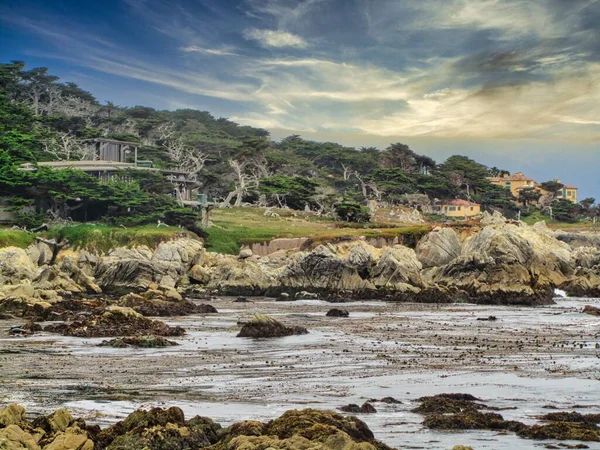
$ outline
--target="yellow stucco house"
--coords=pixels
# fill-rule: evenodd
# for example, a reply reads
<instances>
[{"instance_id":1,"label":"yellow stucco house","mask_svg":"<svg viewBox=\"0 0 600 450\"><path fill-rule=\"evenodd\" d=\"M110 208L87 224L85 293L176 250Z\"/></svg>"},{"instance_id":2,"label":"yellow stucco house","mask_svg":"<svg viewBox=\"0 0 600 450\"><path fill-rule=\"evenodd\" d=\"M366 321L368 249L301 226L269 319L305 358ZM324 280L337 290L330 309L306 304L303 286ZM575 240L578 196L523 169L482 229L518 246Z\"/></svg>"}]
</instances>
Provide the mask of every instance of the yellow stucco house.
<instances>
[{"instance_id":1,"label":"yellow stucco house","mask_svg":"<svg viewBox=\"0 0 600 450\"><path fill-rule=\"evenodd\" d=\"M536 186L536 183L533 179L526 176L523 173L519 172L512 175L505 175L501 177L488 177L488 179L491 183L505 188L510 190L513 196L518 197L519 191L523 188L527 187L532 188Z\"/></svg>"},{"instance_id":2,"label":"yellow stucco house","mask_svg":"<svg viewBox=\"0 0 600 450\"><path fill-rule=\"evenodd\" d=\"M521 190L526 189L537 189L543 196L547 196L550 193L541 188L533 179L526 176L523 173L519 172L512 175L504 175L500 177L488 177L488 180L493 184L509 189L514 197L518 198ZM576 203L578 202L578 191L577 187L565 184L563 188L554 197L558 199L563 198ZM557 179L553 181L562 182Z\"/></svg>"},{"instance_id":3,"label":"yellow stucco house","mask_svg":"<svg viewBox=\"0 0 600 450\"><path fill-rule=\"evenodd\" d=\"M435 205L434 210L448 217L459 218L467 218L475 216L481 212L481 206L480 204L460 199L454 199L450 200L443 200Z\"/></svg>"}]
</instances>

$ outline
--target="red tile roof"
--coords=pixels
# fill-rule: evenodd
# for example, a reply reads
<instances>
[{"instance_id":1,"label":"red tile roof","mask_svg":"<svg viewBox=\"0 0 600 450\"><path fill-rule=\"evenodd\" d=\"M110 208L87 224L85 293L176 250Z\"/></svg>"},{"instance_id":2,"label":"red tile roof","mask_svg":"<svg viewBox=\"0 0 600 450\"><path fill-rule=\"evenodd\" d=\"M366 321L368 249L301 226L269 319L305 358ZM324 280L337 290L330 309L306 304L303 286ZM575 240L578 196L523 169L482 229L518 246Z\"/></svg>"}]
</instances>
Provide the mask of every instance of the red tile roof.
<instances>
[{"instance_id":1,"label":"red tile roof","mask_svg":"<svg viewBox=\"0 0 600 450\"><path fill-rule=\"evenodd\" d=\"M564 188L569 189L578 190L578 188L574 186L565 184L564 187Z\"/></svg>"},{"instance_id":2,"label":"red tile roof","mask_svg":"<svg viewBox=\"0 0 600 450\"><path fill-rule=\"evenodd\" d=\"M511 175L500 177L488 177L488 178L491 182L512 181L534 181L533 179L528 177L524 175L520 172Z\"/></svg>"},{"instance_id":3,"label":"red tile roof","mask_svg":"<svg viewBox=\"0 0 600 450\"><path fill-rule=\"evenodd\" d=\"M449 200L443 200L439 202L442 205L463 206L480 206L479 204L460 199L453 199Z\"/></svg>"}]
</instances>

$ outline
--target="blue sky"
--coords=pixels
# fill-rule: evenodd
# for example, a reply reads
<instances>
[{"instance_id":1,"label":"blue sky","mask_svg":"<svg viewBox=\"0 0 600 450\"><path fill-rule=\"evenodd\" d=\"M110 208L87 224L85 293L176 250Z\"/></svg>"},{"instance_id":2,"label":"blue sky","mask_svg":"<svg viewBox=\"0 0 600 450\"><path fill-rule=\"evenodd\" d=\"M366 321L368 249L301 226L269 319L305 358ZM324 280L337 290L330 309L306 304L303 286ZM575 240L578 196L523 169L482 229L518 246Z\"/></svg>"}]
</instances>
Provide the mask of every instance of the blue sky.
<instances>
[{"instance_id":1,"label":"blue sky","mask_svg":"<svg viewBox=\"0 0 600 450\"><path fill-rule=\"evenodd\" d=\"M439 161L452 154L465 154L489 165L524 171L540 181L556 177L580 187L582 196L600 196L600 0L112 0L96 1L52 0L4 0L0 5L0 56L3 61L24 60L30 67L45 66L63 79L76 82L102 100L122 105L142 104L162 109L197 108L246 124L269 129L275 139L294 133L316 140L332 140L351 145L373 145L383 148L391 142L401 141Z\"/></svg>"}]
</instances>

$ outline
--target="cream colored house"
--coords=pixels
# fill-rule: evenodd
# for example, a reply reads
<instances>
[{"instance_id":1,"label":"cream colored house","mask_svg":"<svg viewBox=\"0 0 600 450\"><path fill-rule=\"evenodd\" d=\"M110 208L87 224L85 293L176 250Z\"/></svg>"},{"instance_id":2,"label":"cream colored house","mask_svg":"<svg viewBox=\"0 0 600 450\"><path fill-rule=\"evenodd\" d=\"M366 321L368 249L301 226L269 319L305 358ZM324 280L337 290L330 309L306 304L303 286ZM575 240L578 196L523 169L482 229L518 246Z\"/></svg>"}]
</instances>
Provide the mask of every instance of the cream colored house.
<instances>
[{"instance_id":1,"label":"cream colored house","mask_svg":"<svg viewBox=\"0 0 600 450\"><path fill-rule=\"evenodd\" d=\"M467 218L475 216L481 212L481 208L480 204L460 199L453 199L451 200L443 200L439 202L434 206L434 210L448 217L459 218Z\"/></svg>"}]
</instances>

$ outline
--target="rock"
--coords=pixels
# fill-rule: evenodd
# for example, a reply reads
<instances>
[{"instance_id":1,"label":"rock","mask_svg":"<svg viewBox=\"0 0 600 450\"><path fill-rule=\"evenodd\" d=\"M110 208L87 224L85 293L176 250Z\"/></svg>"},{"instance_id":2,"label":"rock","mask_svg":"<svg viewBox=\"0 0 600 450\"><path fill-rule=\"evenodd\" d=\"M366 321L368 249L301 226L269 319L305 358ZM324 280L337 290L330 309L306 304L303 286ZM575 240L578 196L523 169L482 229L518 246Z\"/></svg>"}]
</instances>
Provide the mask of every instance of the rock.
<instances>
[{"instance_id":1,"label":"rock","mask_svg":"<svg viewBox=\"0 0 600 450\"><path fill-rule=\"evenodd\" d=\"M329 310L326 314L327 317L349 317L349 313L347 310L343 309L334 308Z\"/></svg>"},{"instance_id":2,"label":"rock","mask_svg":"<svg viewBox=\"0 0 600 450\"><path fill-rule=\"evenodd\" d=\"M253 253L251 249L247 248L243 249L241 249L238 256L239 259L245 259L249 258L253 256Z\"/></svg>"},{"instance_id":3,"label":"rock","mask_svg":"<svg viewBox=\"0 0 600 450\"><path fill-rule=\"evenodd\" d=\"M483 213L480 223L483 226L500 226L506 224L507 220L499 211L495 211L491 216L487 211Z\"/></svg>"},{"instance_id":4,"label":"rock","mask_svg":"<svg viewBox=\"0 0 600 450\"><path fill-rule=\"evenodd\" d=\"M490 316L486 317L482 317L476 319L479 321L496 321L497 319L497 317L495 316Z\"/></svg>"},{"instance_id":5,"label":"rock","mask_svg":"<svg viewBox=\"0 0 600 450\"><path fill-rule=\"evenodd\" d=\"M267 338L307 334L308 332L305 328L297 326L288 327L268 316L260 314L255 314L252 320L244 325L236 337Z\"/></svg>"},{"instance_id":6,"label":"rock","mask_svg":"<svg viewBox=\"0 0 600 450\"><path fill-rule=\"evenodd\" d=\"M600 308L595 307L590 305L585 305L583 310L582 313L583 313L596 316L600 316Z\"/></svg>"},{"instance_id":7,"label":"rock","mask_svg":"<svg viewBox=\"0 0 600 450\"><path fill-rule=\"evenodd\" d=\"M181 336L186 332L180 327L171 327L159 321L149 319L136 312L130 308L115 306L110 306L104 313L95 315L78 320L68 324L64 327L59 328L62 334L69 336L84 337L100 337L153 335L164 336ZM51 332L57 330L51 327L47 327L43 330Z\"/></svg>"},{"instance_id":8,"label":"rock","mask_svg":"<svg viewBox=\"0 0 600 450\"><path fill-rule=\"evenodd\" d=\"M44 447L44 450L94 450L94 442L88 438L87 433L86 433L76 428L66 432L57 434L53 441L48 445Z\"/></svg>"},{"instance_id":9,"label":"rock","mask_svg":"<svg viewBox=\"0 0 600 450\"><path fill-rule=\"evenodd\" d=\"M421 287L423 285L420 274L422 266L415 253L412 249L399 245L386 248L383 252L377 264L373 270L372 276L375 286L380 287L393 288L399 285L405 285Z\"/></svg>"},{"instance_id":10,"label":"rock","mask_svg":"<svg viewBox=\"0 0 600 450\"><path fill-rule=\"evenodd\" d=\"M239 297L235 300L234 301L234 302L239 303L247 303L248 301L249 300L245 297L241 296Z\"/></svg>"},{"instance_id":11,"label":"rock","mask_svg":"<svg viewBox=\"0 0 600 450\"><path fill-rule=\"evenodd\" d=\"M179 294L174 295L173 291L168 291L164 292L153 290L147 290L144 294L140 295L133 293L128 294L120 298L116 305L129 308L145 316L181 316L199 313L217 313L217 309L209 305L199 305L187 300L183 300Z\"/></svg>"},{"instance_id":12,"label":"rock","mask_svg":"<svg viewBox=\"0 0 600 450\"><path fill-rule=\"evenodd\" d=\"M211 275L210 271L206 268L200 265L196 264L190 269L189 276L192 280L200 284L208 284L211 280Z\"/></svg>"},{"instance_id":13,"label":"rock","mask_svg":"<svg viewBox=\"0 0 600 450\"><path fill-rule=\"evenodd\" d=\"M440 285L466 292L476 303L521 304L552 303L552 289L564 283L573 273L569 246L549 235L537 233L529 227L506 224L492 227L488 226L465 241L461 255L444 266L431 268L424 271L424 278L427 283Z\"/></svg>"},{"instance_id":14,"label":"rock","mask_svg":"<svg viewBox=\"0 0 600 450\"><path fill-rule=\"evenodd\" d=\"M418 259L424 268L444 265L449 263L461 254L461 243L457 234L452 228L446 228L436 227L419 241L415 250Z\"/></svg>"},{"instance_id":15,"label":"rock","mask_svg":"<svg viewBox=\"0 0 600 450\"><path fill-rule=\"evenodd\" d=\"M363 414L376 413L377 411L369 402L365 402L362 406L359 406L355 404L351 404L338 408L342 411L352 413L359 413Z\"/></svg>"},{"instance_id":16,"label":"rock","mask_svg":"<svg viewBox=\"0 0 600 450\"><path fill-rule=\"evenodd\" d=\"M17 404L10 404L0 410L0 425L4 427L11 425L18 425L22 424L25 420L25 409L21 406Z\"/></svg>"},{"instance_id":17,"label":"rock","mask_svg":"<svg viewBox=\"0 0 600 450\"><path fill-rule=\"evenodd\" d=\"M20 248L14 247L7 247L5 248L0 248L0 286L6 284L20 284L24 282L29 282L37 276L38 269L31 261L26 251Z\"/></svg>"},{"instance_id":18,"label":"rock","mask_svg":"<svg viewBox=\"0 0 600 450\"><path fill-rule=\"evenodd\" d=\"M102 341L98 346L102 347L125 348L131 347L138 348L159 348L179 345L178 343L168 340L161 336L134 336L132 337L125 337Z\"/></svg>"},{"instance_id":19,"label":"rock","mask_svg":"<svg viewBox=\"0 0 600 450\"><path fill-rule=\"evenodd\" d=\"M186 422L182 409L176 407L172 407L168 409L154 408L148 411L142 410L135 411L124 420L102 431L97 438L97 446L108 450L167 449L192 449L207 448L218 441L220 426L208 418L200 417L195 417Z\"/></svg>"},{"instance_id":20,"label":"rock","mask_svg":"<svg viewBox=\"0 0 600 450\"><path fill-rule=\"evenodd\" d=\"M0 429L0 448L3 450L41 450L41 448L38 444L41 436L36 435L24 430L17 425L12 424L4 428Z\"/></svg>"}]
</instances>

